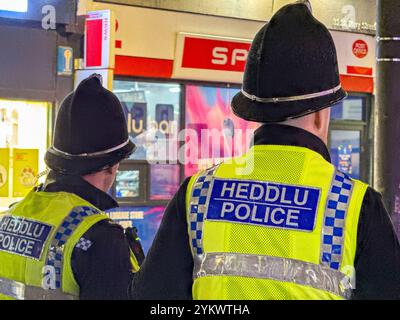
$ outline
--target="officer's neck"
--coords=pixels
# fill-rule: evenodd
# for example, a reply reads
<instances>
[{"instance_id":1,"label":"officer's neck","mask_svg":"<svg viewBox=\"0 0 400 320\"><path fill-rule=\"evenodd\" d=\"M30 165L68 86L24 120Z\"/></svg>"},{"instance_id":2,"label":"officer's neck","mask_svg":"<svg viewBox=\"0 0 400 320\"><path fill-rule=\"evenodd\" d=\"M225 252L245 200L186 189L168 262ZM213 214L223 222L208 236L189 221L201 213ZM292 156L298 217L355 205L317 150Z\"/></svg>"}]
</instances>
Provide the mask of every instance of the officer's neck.
<instances>
[{"instance_id":1,"label":"officer's neck","mask_svg":"<svg viewBox=\"0 0 400 320\"><path fill-rule=\"evenodd\" d=\"M279 123L280 124L287 125L299 128L309 132L319 138L327 145L329 128L330 118L330 108L327 108L316 112L302 117L293 119L289 119L283 122Z\"/></svg>"},{"instance_id":2,"label":"officer's neck","mask_svg":"<svg viewBox=\"0 0 400 320\"><path fill-rule=\"evenodd\" d=\"M82 176L83 179L90 184L100 190L104 192L107 192L111 187L114 181L116 174L116 173L118 166L114 166L103 170L101 171Z\"/></svg>"}]
</instances>

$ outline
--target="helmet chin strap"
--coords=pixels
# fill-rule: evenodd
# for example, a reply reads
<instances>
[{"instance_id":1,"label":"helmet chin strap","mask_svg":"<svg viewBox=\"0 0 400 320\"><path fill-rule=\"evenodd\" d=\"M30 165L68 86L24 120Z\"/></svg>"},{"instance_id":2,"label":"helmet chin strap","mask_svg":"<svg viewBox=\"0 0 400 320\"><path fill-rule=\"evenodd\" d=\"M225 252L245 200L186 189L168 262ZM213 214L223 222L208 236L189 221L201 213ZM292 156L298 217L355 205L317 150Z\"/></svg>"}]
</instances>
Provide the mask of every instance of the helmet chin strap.
<instances>
[{"instance_id":1,"label":"helmet chin strap","mask_svg":"<svg viewBox=\"0 0 400 320\"><path fill-rule=\"evenodd\" d=\"M312 14L313 10L312 12L312 6L309 0L299 0L295 3L300 3L306 5Z\"/></svg>"}]
</instances>

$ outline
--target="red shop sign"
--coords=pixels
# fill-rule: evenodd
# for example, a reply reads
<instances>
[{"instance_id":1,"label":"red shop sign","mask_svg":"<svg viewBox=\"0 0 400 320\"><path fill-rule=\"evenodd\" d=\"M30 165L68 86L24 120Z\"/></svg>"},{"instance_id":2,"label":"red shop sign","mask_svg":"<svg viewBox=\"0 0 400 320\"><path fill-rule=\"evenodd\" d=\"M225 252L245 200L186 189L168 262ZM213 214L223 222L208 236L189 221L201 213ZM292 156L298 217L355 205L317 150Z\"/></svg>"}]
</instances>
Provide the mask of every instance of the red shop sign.
<instances>
[{"instance_id":1,"label":"red shop sign","mask_svg":"<svg viewBox=\"0 0 400 320\"><path fill-rule=\"evenodd\" d=\"M252 42L241 42L192 37L193 36L186 36L184 42L181 68L204 69L226 71L244 72L246 60Z\"/></svg>"}]
</instances>

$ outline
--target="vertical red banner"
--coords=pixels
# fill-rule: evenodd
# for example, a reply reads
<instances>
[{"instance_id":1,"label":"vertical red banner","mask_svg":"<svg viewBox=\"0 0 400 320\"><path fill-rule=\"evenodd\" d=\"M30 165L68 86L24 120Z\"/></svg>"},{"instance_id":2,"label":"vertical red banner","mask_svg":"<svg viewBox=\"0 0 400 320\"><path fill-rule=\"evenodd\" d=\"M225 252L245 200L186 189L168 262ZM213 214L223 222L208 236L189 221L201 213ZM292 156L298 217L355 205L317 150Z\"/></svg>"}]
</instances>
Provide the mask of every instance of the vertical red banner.
<instances>
[{"instance_id":1,"label":"vertical red banner","mask_svg":"<svg viewBox=\"0 0 400 320\"><path fill-rule=\"evenodd\" d=\"M103 19L97 19L95 20L87 20L86 23L86 67L97 67L102 65L102 43L103 43L102 39L103 33L102 35L103 29Z\"/></svg>"}]
</instances>

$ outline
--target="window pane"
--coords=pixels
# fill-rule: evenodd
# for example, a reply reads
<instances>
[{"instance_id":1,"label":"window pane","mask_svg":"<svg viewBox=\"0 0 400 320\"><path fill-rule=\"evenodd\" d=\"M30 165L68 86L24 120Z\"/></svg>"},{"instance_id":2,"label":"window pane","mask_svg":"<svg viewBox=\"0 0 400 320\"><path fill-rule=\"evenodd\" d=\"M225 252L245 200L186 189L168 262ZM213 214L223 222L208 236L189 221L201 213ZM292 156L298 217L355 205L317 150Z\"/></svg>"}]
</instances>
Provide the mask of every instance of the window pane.
<instances>
[{"instance_id":1,"label":"window pane","mask_svg":"<svg viewBox=\"0 0 400 320\"><path fill-rule=\"evenodd\" d=\"M116 198L134 198L139 197L140 193L140 174L138 170L131 170L127 171L118 171L116 177Z\"/></svg>"},{"instance_id":2,"label":"window pane","mask_svg":"<svg viewBox=\"0 0 400 320\"><path fill-rule=\"evenodd\" d=\"M129 81L120 81L114 81L114 92L121 101L127 121L128 130L132 139L137 145L137 149L130 159L143 160L155 160L159 161L170 160L176 160L178 143L176 137L179 127L179 119L180 93L181 89L179 84L141 82Z\"/></svg>"},{"instance_id":3,"label":"window pane","mask_svg":"<svg viewBox=\"0 0 400 320\"><path fill-rule=\"evenodd\" d=\"M171 200L175 194L179 187L180 183L180 176L179 165L152 165L150 169L150 200Z\"/></svg>"},{"instance_id":4,"label":"window pane","mask_svg":"<svg viewBox=\"0 0 400 320\"><path fill-rule=\"evenodd\" d=\"M356 179L360 179L360 141L361 135L360 131L332 130L331 133L331 137L330 150L332 159L332 163L341 171L347 174Z\"/></svg>"},{"instance_id":5,"label":"window pane","mask_svg":"<svg viewBox=\"0 0 400 320\"><path fill-rule=\"evenodd\" d=\"M366 97L360 97L351 96L332 107L331 112L331 120L358 120L363 121L363 112L366 106Z\"/></svg>"},{"instance_id":6,"label":"window pane","mask_svg":"<svg viewBox=\"0 0 400 320\"><path fill-rule=\"evenodd\" d=\"M231 109L231 101L233 97L239 90L235 88L212 87L188 85L186 88L186 124L185 175L188 176L193 174L200 169L208 168L214 164L221 162L224 158L229 158L240 155L248 149L254 130L259 125L253 122L246 121L234 115Z\"/></svg>"},{"instance_id":7,"label":"window pane","mask_svg":"<svg viewBox=\"0 0 400 320\"><path fill-rule=\"evenodd\" d=\"M125 229L126 228L134 226L138 229L138 233L144 251L146 255L152 243L157 232L165 211L165 207L161 206L151 207L136 207L124 207L112 209L107 212L109 214L110 218L122 225Z\"/></svg>"},{"instance_id":8,"label":"window pane","mask_svg":"<svg viewBox=\"0 0 400 320\"><path fill-rule=\"evenodd\" d=\"M44 156L48 146L49 130L49 114L52 106L46 102L17 101L11 100L4 100L0 99L0 212L7 208L11 204L19 200L18 198L25 196L31 189L34 183L38 174L46 169L44 160Z\"/></svg>"}]
</instances>

